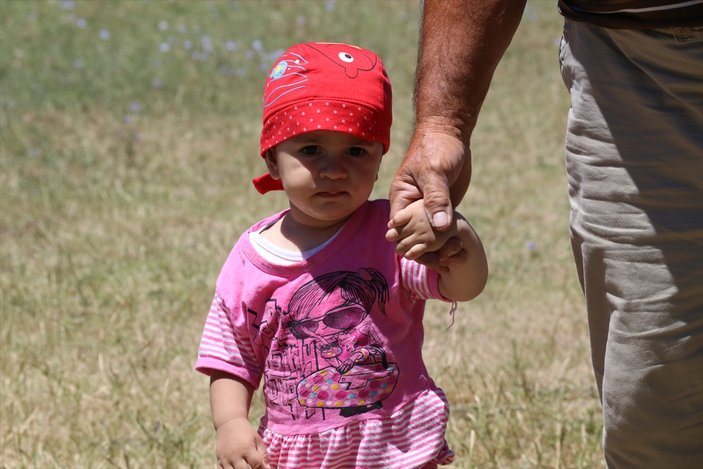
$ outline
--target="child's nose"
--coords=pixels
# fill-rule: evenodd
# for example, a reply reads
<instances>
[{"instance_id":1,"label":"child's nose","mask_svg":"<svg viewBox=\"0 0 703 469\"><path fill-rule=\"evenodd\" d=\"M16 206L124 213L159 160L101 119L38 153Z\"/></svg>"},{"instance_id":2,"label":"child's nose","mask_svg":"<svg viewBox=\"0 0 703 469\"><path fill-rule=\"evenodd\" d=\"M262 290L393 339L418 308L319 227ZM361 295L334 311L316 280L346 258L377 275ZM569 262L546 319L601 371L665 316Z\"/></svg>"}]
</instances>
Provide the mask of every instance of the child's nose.
<instances>
[{"instance_id":1,"label":"child's nose","mask_svg":"<svg viewBox=\"0 0 703 469\"><path fill-rule=\"evenodd\" d=\"M320 171L320 176L325 178L332 179L341 179L346 177L347 173L346 169L343 163L340 158L334 157L329 157L325 159Z\"/></svg>"}]
</instances>

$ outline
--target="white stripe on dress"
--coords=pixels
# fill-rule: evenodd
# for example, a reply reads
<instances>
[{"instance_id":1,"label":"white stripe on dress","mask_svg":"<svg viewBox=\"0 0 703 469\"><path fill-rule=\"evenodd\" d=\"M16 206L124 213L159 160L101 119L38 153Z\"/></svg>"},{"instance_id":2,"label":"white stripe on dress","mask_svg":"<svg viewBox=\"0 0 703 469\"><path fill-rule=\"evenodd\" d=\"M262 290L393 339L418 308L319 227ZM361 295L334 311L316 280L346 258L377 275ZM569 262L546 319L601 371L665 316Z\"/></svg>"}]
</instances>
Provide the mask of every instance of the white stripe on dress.
<instances>
[{"instance_id":1,"label":"white stripe on dress","mask_svg":"<svg viewBox=\"0 0 703 469\"><path fill-rule=\"evenodd\" d=\"M215 295L212 302L201 339L198 356L202 358L207 357L218 359L231 365L243 367L258 374L260 369L253 347L248 337L235 338L228 309L220 297Z\"/></svg>"},{"instance_id":2,"label":"white stripe on dress","mask_svg":"<svg viewBox=\"0 0 703 469\"><path fill-rule=\"evenodd\" d=\"M428 279L428 268L420 263L402 258L400 259L401 279L408 291L421 299L430 299L432 296L429 286Z\"/></svg>"}]
</instances>

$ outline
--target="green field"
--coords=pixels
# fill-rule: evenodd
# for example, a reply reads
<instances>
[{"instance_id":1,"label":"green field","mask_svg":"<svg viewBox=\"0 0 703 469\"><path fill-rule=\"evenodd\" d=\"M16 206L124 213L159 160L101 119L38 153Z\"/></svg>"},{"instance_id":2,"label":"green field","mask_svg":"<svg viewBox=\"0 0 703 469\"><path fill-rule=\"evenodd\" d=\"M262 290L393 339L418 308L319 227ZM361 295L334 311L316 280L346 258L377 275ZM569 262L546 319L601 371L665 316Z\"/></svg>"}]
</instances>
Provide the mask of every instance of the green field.
<instances>
[{"instance_id":1,"label":"green field","mask_svg":"<svg viewBox=\"0 0 703 469\"><path fill-rule=\"evenodd\" d=\"M417 47L419 8L415 1L201 1L132 0L56 1L0 0L0 287L0 468L214 468L214 434L209 416L208 379L193 371L199 338L221 264L240 232L261 217L286 206L281 194L259 196L248 181L265 169L258 152L261 93L266 72L284 48L301 41L354 42L382 56L394 86L393 141L373 196L383 198L408 141L412 124L412 90ZM476 300L459 306L453 327L445 304L430 303L426 324L426 360L435 380L447 393L453 411L447 438L457 454L455 468L601 468L600 412L589 360L586 317L568 245L568 208L562 146L568 99L559 75L557 53L561 24L554 0L530 1L517 35L499 68L473 137L474 180L460 209L483 237L492 271L486 291ZM262 408L258 399L251 418L257 420Z\"/></svg>"}]
</instances>

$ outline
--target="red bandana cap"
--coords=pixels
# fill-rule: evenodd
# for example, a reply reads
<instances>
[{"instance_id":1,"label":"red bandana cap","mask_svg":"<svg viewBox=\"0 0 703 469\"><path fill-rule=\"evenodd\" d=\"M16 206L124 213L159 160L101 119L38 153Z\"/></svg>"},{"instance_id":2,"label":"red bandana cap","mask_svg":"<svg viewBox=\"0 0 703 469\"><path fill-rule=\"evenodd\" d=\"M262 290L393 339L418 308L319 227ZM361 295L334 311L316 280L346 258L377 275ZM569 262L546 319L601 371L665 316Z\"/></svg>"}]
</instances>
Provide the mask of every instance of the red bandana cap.
<instances>
[{"instance_id":1,"label":"red bandana cap","mask_svg":"<svg viewBox=\"0 0 703 469\"><path fill-rule=\"evenodd\" d=\"M298 135L317 130L325 130L343 132L364 139L382 143L384 155L388 150L390 143L390 131L392 120L392 99L391 84L380 58L372 52L357 46L339 43L304 43L292 46L281 56L268 75L264 90L263 127L260 140L260 152L262 157L267 150L284 141ZM281 182L265 174L251 181L260 193L283 189Z\"/></svg>"}]
</instances>

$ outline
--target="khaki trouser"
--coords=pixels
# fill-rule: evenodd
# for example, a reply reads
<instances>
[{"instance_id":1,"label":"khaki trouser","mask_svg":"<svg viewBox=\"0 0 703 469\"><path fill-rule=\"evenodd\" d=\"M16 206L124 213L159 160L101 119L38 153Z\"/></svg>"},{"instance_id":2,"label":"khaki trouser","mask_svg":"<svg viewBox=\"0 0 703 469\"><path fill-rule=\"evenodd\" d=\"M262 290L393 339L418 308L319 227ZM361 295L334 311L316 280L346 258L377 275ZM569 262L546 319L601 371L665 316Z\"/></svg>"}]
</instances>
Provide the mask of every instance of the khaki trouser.
<instances>
[{"instance_id":1,"label":"khaki trouser","mask_svg":"<svg viewBox=\"0 0 703 469\"><path fill-rule=\"evenodd\" d=\"M566 140L566 161L569 185L571 235L577 269L587 302L593 366L602 403L604 424L603 444L608 468L703 468L703 28L680 28L640 31L607 29L566 20L560 54L561 72L571 97Z\"/></svg>"}]
</instances>

